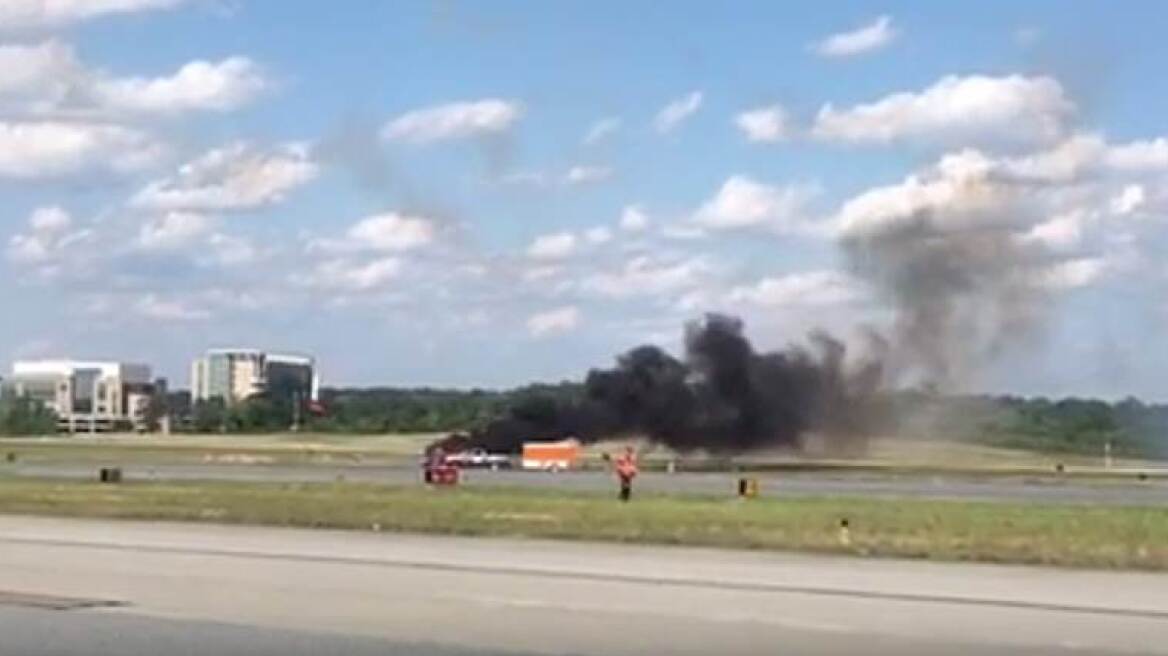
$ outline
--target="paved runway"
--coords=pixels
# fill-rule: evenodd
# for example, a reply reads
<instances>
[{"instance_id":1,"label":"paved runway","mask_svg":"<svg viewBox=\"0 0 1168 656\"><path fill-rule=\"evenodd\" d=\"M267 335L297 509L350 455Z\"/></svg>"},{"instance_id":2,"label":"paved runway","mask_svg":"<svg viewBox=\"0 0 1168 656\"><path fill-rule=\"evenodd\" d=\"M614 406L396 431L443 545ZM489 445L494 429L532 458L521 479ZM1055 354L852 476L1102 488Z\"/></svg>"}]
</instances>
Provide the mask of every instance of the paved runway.
<instances>
[{"instance_id":1,"label":"paved runway","mask_svg":"<svg viewBox=\"0 0 1168 656\"><path fill-rule=\"evenodd\" d=\"M1041 476L897 475L861 472L791 472L758 475L763 496L854 496L896 498L922 498L1122 505L1168 505L1168 479L1160 477L1140 482L1133 473L1130 480L1092 480ZM420 475L415 468L360 465L173 465L134 465L122 467L128 479L265 481L270 482L323 482L339 480L401 484L415 483ZM465 476L468 485L534 486L584 490L612 490L612 477L604 472L563 472L559 473L471 470ZM647 492L711 494L733 494L737 476L730 473L675 473L645 472L638 480L638 489ZM28 464L5 465L0 472L18 476L95 478L97 465L49 464Z\"/></svg>"},{"instance_id":2,"label":"paved runway","mask_svg":"<svg viewBox=\"0 0 1168 656\"><path fill-rule=\"evenodd\" d=\"M0 517L0 652L38 656L181 654L419 654L423 656L464 656L484 654L929 654L1168 654L1168 575L854 559L709 550L152 523Z\"/></svg>"}]
</instances>

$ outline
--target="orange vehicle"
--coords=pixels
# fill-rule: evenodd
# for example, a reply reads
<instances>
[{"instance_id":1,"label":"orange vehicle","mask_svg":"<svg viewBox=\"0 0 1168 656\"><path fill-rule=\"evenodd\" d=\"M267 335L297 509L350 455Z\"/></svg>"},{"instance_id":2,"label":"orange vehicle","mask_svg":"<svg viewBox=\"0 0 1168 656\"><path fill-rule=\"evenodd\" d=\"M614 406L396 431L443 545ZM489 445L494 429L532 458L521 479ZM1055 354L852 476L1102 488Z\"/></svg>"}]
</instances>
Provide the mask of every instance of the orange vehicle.
<instances>
[{"instance_id":1,"label":"orange vehicle","mask_svg":"<svg viewBox=\"0 0 1168 656\"><path fill-rule=\"evenodd\" d=\"M581 456L581 449L580 444L575 438L552 442L528 442L523 444L521 463L524 469L556 471L570 469L576 466Z\"/></svg>"}]
</instances>

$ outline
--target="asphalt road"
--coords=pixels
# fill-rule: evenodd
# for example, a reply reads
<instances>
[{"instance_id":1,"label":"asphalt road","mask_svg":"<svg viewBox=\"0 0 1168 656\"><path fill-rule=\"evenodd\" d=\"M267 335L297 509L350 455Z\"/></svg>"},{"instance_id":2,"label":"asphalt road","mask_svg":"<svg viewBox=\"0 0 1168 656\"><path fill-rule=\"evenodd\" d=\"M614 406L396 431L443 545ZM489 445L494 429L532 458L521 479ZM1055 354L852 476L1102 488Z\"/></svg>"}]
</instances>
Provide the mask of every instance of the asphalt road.
<instances>
[{"instance_id":1,"label":"asphalt road","mask_svg":"<svg viewBox=\"0 0 1168 656\"><path fill-rule=\"evenodd\" d=\"M837 558L708 550L151 523L0 517L0 652L35 656L183 654L419 654L423 656L498 654L896 654L1168 654L1168 575Z\"/></svg>"},{"instance_id":2,"label":"asphalt road","mask_svg":"<svg viewBox=\"0 0 1168 656\"><path fill-rule=\"evenodd\" d=\"M1168 479L1161 477L1139 482L1133 473L1129 481L1030 476L900 475L865 472L791 472L759 475L762 496L853 496L895 498L927 498L968 500L1125 505L1168 505ZM129 465L122 467L127 479L150 480L215 480L280 482L326 482L339 480L396 484L408 484L420 480L417 468L361 465L249 465L211 464ZM470 470L465 474L466 485L553 487L572 490L613 490L612 476L603 472L542 472ZM731 473L647 472L638 477L637 489L646 492L709 494L734 494L737 476ZM0 473L25 477L95 478L99 466L92 464L56 464L16 463L0 467Z\"/></svg>"}]
</instances>

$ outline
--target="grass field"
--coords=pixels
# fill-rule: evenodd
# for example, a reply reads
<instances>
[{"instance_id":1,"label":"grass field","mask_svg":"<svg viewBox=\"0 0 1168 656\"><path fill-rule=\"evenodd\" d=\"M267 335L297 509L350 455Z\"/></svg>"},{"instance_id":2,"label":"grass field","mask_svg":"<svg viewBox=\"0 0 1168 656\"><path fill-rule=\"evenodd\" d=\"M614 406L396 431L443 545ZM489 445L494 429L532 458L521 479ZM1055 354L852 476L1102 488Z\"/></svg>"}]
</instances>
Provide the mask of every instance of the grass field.
<instances>
[{"instance_id":1,"label":"grass field","mask_svg":"<svg viewBox=\"0 0 1168 656\"><path fill-rule=\"evenodd\" d=\"M861 555L1091 567L1168 570L1168 508L1105 508L911 500L832 499L748 500L704 497L644 496L624 505L603 494L568 494L553 490L479 489L430 489L419 486L391 487L358 484L134 483L115 485L0 478L0 512L110 518L154 519L474 535L512 536L822 552ZM841 530L842 518L850 524L846 536Z\"/></svg>"}]
</instances>

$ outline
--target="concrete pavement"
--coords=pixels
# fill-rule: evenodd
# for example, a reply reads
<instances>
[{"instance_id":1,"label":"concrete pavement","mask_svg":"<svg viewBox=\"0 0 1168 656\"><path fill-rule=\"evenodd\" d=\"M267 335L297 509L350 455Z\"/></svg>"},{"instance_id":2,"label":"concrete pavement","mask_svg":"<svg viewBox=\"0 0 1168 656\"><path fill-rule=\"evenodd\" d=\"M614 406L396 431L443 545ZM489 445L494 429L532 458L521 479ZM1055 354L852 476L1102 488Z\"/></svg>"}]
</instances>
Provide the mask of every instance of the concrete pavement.
<instances>
[{"instance_id":1,"label":"concrete pavement","mask_svg":"<svg viewBox=\"0 0 1168 656\"><path fill-rule=\"evenodd\" d=\"M0 590L4 592L110 602L56 613L54 623L37 622L48 611L0 602L0 631L35 645L39 636L89 628L116 637L118 622L137 627L133 634L174 641L206 634L208 625L220 625L244 647L231 653L295 653L262 650L322 640L331 648L316 653L361 654L371 644L387 653L688 654L829 653L911 654L1088 653L1168 654L1168 575L872 560L710 550L174 524L0 517Z\"/></svg>"}]
</instances>

